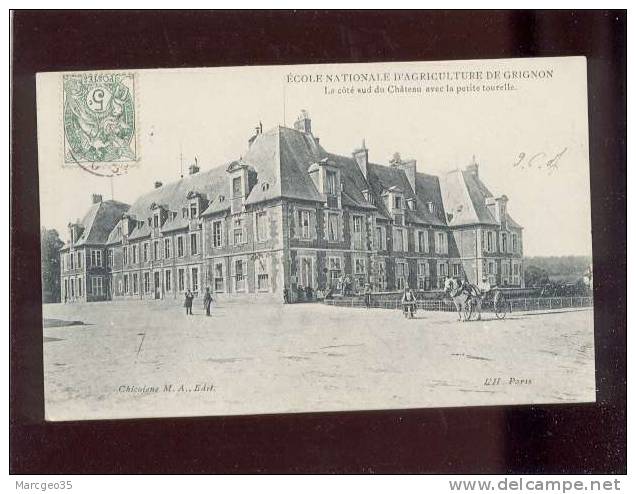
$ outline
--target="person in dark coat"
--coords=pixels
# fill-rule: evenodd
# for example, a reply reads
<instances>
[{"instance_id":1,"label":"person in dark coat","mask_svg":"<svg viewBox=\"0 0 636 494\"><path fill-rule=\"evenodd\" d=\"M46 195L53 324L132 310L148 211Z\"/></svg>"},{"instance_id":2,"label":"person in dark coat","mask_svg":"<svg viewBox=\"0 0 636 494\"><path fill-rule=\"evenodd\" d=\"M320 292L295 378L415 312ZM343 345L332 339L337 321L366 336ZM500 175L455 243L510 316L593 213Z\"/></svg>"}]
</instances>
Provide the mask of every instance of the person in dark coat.
<instances>
[{"instance_id":1,"label":"person in dark coat","mask_svg":"<svg viewBox=\"0 0 636 494\"><path fill-rule=\"evenodd\" d=\"M213 300L212 296L210 292L210 288L208 287L207 286L203 301L204 307L206 311L206 316L210 316L210 314L211 304Z\"/></svg>"},{"instance_id":2,"label":"person in dark coat","mask_svg":"<svg viewBox=\"0 0 636 494\"><path fill-rule=\"evenodd\" d=\"M184 306L186 309L186 314L188 315L192 315L192 305L194 296L190 290L188 289L185 294L185 297Z\"/></svg>"}]
</instances>

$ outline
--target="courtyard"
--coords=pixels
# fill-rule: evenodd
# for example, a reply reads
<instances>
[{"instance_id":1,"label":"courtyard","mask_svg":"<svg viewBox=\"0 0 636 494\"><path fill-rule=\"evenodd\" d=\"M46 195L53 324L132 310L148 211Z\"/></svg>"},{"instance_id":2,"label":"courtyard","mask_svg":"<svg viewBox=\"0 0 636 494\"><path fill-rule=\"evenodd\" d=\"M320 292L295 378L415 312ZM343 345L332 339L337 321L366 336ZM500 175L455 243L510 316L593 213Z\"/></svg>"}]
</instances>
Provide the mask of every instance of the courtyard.
<instances>
[{"instance_id":1,"label":"courtyard","mask_svg":"<svg viewBox=\"0 0 636 494\"><path fill-rule=\"evenodd\" d=\"M503 322L486 313L483 320L459 323L454 313L420 311L415 320L406 320L398 310L331 307L320 304L269 305L252 301L226 300L214 305L211 318L205 316L199 300L195 300L194 315L188 317L179 303L160 301L130 301L75 304L44 304L44 370L47 420L62 420L269 413L543 403L589 402L595 400L593 318L592 309L510 314Z\"/></svg>"}]
</instances>

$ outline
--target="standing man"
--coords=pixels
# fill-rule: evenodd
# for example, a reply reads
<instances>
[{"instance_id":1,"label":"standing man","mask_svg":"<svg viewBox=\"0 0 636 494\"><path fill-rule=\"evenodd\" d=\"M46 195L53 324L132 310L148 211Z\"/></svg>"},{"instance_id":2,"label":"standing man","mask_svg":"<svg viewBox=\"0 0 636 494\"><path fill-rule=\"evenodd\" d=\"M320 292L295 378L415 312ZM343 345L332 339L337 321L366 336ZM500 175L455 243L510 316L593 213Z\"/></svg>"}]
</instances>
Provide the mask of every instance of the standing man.
<instances>
[{"instance_id":1,"label":"standing man","mask_svg":"<svg viewBox=\"0 0 636 494\"><path fill-rule=\"evenodd\" d=\"M189 288L185 293L185 297L184 306L186 309L186 315L192 315L192 305L194 296L190 290Z\"/></svg>"},{"instance_id":2,"label":"standing man","mask_svg":"<svg viewBox=\"0 0 636 494\"><path fill-rule=\"evenodd\" d=\"M371 308L371 287L369 283L368 282L365 286L364 292L365 304L366 308L369 309Z\"/></svg>"},{"instance_id":3,"label":"standing man","mask_svg":"<svg viewBox=\"0 0 636 494\"><path fill-rule=\"evenodd\" d=\"M213 299L210 292L210 288L206 286L206 291L204 297L203 304L204 302L204 307L206 311L206 316L210 316L211 302L212 304Z\"/></svg>"}]
</instances>

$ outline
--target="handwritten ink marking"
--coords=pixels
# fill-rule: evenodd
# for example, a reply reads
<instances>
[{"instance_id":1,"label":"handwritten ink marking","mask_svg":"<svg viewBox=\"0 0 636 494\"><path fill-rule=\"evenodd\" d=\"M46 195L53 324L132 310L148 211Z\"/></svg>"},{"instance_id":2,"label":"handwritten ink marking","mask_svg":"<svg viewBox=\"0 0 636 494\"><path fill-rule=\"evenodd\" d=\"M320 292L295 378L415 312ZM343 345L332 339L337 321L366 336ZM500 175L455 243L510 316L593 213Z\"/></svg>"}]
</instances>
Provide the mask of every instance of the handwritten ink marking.
<instances>
[{"instance_id":1,"label":"handwritten ink marking","mask_svg":"<svg viewBox=\"0 0 636 494\"><path fill-rule=\"evenodd\" d=\"M539 152L526 159L528 155L524 152L520 152L517 157L516 161L513 161L512 168L527 169L533 168L538 169L545 169L549 171L549 175L558 170L558 164L562 157L568 149L566 146L565 148L550 159L544 160L548 155L544 152Z\"/></svg>"},{"instance_id":2,"label":"handwritten ink marking","mask_svg":"<svg viewBox=\"0 0 636 494\"><path fill-rule=\"evenodd\" d=\"M136 360L137 360L141 350L145 337L146 334L144 333L140 333L137 335L141 335L142 337L138 350L136 356Z\"/></svg>"}]
</instances>

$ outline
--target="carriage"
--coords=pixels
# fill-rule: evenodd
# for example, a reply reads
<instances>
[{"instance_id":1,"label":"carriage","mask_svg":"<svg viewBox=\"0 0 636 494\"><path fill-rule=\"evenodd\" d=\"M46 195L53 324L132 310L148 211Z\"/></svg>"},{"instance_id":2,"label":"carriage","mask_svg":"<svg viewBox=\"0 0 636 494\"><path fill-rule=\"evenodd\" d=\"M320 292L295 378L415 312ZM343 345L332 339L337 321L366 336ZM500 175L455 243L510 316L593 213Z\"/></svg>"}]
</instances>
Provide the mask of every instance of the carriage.
<instances>
[{"instance_id":1,"label":"carriage","mask_svg":"<svg viewBox=\"0 0 636 494\"><path fill-rule=\"evenodd\" d=\"M478 287L470 283L452 278L447 278L445 282L445 293L450 296L454 303L459 314L460 320L469 321L476 310L480 314L485 310L492 310L497 319L504 319L512 309L512 305L504 291L497 287L492 288L484 297Z\"/></svg>"},{"instance_id":2,"label":"carriage","mask_svg":"<svg viewBox=\"0 0 636 494\"><path fill-rule=\"evenodd\" d=\"M495 315L497 319L503 320L512 310L512 305L505 293L500 288L493 288L491 292L481 301L481 311L488 310L492 311ZM464 321L470 321L479 301L478 299L479 295L474 294L470 294L466 301L464 302L462 310L463 310Z\"/></svg>"}]
</instances>

